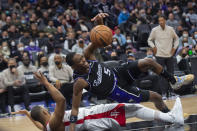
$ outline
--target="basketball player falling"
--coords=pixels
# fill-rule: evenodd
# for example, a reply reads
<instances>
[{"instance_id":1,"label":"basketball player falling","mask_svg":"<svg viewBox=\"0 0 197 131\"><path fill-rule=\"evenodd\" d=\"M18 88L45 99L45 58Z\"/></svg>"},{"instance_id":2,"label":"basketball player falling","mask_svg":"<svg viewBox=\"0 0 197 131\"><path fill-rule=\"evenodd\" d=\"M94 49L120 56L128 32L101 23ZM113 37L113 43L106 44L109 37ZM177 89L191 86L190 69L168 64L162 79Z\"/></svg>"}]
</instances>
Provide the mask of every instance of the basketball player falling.
<instances>
[{"instance_id":1,"label":"basketball player falling","mask_svg":"<svg viewBox=\"0 0 197 131\"><path fill-rule=\"evenodd\" d=\"M55 110L53 114L50 114L47 109L40 106L36 106L32 108L31 113L26 110L22 110L17 112L13 112L12 114L25 114L33 122L35 126L44 131L69 131L71 123L74 121L76 122L75 131L82 131L86 130L91 131L103 131L109 129L113 131L121 131L121 126L126 126L126 118L137 117L141 119L148 120L159 120L167 122L174 123L178 125L182 125L184 124L182 108L181 102L179 98L177 98L174 106L172 110L168 113L163 113L143 106L138 104L126 104L122 103L104 104L84 108L80 108L78 112L79 112L78 117L71 117L71 110L65 112L65 98L52 84L51 85L43 74L39 72L40 73L35 73L35 77L45 86L51 95L56 104ZM70 121L70 118L74 119Z\"/></svg>"},{"instance_id":2,"label":"basketball player falling","mask_svg":"<svg viewBox=\"0 0 197 131\"><path fill-rule=\"evenodd\" d=\"M180 77L176 77L171 74L164 69L161 65L157 63L153 60L149 58L141 59L137 61L131 62L122 63L119 67L114 68L110 68L96 61L94 54L95 50L101 46L96 43L90 43L83 53L83 55L74 53L69 53L66 58L67 64L71 66L74 71L74 75L73 75L75 82L74 81L73 92L72 106L71 119L71 127L72 131L74 131L75 125L77 121L78 109L80 105L82 94L82 90L85 89L94 94L100 96L112 99L120 103L128 103L132 101L137 103L141 102L150 101L154 103L157 109L165 113L169 112L168 108L163 101L161 95L155 92L140 89L132 85L133 81L138 78L141 72L145 72L149 70L149 69L168 80L172 86L173 89L177 89L186 83L191 80L191 77L184 76ZM95 21L99 24L103 24L103 19L109 15L105 13L100 13L91 20Z\"/></svg>"}]
</instances>

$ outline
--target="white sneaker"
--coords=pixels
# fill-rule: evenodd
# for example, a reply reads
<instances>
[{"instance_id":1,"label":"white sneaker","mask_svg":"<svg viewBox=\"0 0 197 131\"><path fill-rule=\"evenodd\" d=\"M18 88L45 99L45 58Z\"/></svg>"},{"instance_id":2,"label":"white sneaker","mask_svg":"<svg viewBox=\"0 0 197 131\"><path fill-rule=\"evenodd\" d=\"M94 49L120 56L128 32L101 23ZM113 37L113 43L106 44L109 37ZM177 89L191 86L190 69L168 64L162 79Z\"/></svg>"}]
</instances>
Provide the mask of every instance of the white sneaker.
<instances>
[{"instance_id":1,"label":"white sneaker","mask_svg":"<svg viewBox=\"0 0 197 131\"><path fill-rule=\"evenodd\" d=\"M176 80L176 83L175 84L171 84L171 87L175 90L182 88L181 87L181 86L190 84L194 79L194 75L192 74L188 74L190 75L179 76L181 77L175 76L174 76Z\"/></svg>"},{"instance_id":2,"label":"white sneaker","mask_svg":"<svg viewBox=\"0 0 197 131\"><path fill-rule=\"evenodd\" d=\"M173 119L173 123L177 125L184 125L184 122L183 113L181 101L179 97L177 97L173 108L169 113L170 117L171 115Z\"/></svg>"}]
</instances>

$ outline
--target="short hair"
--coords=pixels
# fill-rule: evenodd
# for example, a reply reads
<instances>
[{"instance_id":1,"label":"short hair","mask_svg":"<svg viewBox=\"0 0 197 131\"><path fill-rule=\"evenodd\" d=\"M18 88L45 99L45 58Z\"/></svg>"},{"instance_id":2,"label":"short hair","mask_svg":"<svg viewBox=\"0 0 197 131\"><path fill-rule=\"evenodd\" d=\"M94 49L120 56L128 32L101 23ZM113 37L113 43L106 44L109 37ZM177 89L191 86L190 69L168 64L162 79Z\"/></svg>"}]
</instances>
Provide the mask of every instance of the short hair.
<instances>
[{"instance_id":1,"label":"short hair","mask_svg":"<svg viewBox=\"0 0 197 131\"><path fill-rule=\"evenodd\" d=\"M42 117L41 114L41 110L42 110L41 106L34 106L32 109L30 114L32 119L39 122L43 124L42 118L40 117Z\"/></svg>"},{"instance_id":2,"label":"short hair","mask_svg":"<svg viewBox=\"0 0 197 131\"><path fill-rule=\"evenodd\" d=\"M9 58L8 60L8 64L10 61L14 61L16 64L16 59L14 58Z\"/></svg>"},{"instance_id":3,"label":"short hair","mask_svg":"<svg viewBox=\"0 0 197 131\"><path fill-rule=\"evenodd\" d=\"M74 65L74 63L73 58L76 53L74 52L70 52L72 53L67 54L66 59L66 63L70 66Z\"/></svg>"},{"instance_id":4,"label":"short hair","mask_svg":"<svg viewBox=\"0 0 197 131\"><path fill-rule=\"evenodd\" d=\"M164 15L160 15L158 18L158 19L161 18L165 19L166 21L166 16Z\"/></svg>"}]
</instances>

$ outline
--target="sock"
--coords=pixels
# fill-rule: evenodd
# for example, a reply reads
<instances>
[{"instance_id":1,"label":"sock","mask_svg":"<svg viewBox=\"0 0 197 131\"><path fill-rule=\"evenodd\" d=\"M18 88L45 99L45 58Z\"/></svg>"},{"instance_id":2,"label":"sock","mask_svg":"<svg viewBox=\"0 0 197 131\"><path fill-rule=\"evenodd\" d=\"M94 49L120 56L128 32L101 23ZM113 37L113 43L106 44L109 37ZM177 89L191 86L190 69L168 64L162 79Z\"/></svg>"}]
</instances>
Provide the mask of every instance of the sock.
<instances>
[{"instance_id":1,"label":"sock","mask_svg":"<svg viewBox=\"0 0 197 131\"><path fill-rule=\"evenodd\" d=\"M174 118L170 115L168 114L170 113L161 113L163 112L156 111L155 114L155 120L161 120L159 121L169 122L173 123L174 122Z\"/></svg>"},{"instance_id":2,"label":"sock","mask_svg":"<svg viewBox=\"0 0 197 131\"><path fill-rule=\"evenodd\" d=\"M172 83L170 84L175 84L176 82L176 80L173 75L168 72L167 71L163 69L160 75L162 76L170 82Z\"/></svg>"},{"instance_id":3,"label":"sock","mask_svg":"<svg viewBox=\"0 0 197 131\"><path fill-rule=\"evenodd\" d=\"M161 110L161 112L166 113L170 111L166 106L165 108Z\"/></svg>"}]
</instances>

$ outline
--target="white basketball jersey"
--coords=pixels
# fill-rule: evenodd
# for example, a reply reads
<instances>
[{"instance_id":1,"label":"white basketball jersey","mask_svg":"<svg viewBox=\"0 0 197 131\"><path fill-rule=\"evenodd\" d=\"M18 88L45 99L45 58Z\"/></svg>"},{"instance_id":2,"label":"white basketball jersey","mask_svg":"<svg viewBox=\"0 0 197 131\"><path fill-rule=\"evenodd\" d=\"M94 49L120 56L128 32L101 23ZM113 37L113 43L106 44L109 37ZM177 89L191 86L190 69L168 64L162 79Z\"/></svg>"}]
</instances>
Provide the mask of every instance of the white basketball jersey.
<instances>
[{"instance_id":1,"label":"white basketball jersey","mask_svg":"<svg viewBox=\"0 0 197 131\"><path fill-rule=\"evenodd\" d=\"M79 111L78 115L78 119L76 123L76 128L75 126L76 131L86 130L95 131L100 131L108 129L112 129L114 131L118 131L120 130L120 126L124 126L126 125L125 110L125 105L123 104L119 104L116 103L112 104L103 104L90 107L80 108ZM64 115L64 119L63 120L65 127L65 131L69 131L69 127L70 123L69 121L70 119L71 111L66 111ZM47 131L50 131L50 128L48 123L47 126Z\"/></svg>"}]
</instances>

